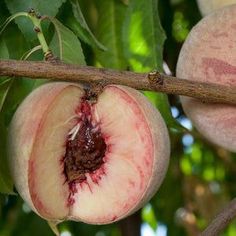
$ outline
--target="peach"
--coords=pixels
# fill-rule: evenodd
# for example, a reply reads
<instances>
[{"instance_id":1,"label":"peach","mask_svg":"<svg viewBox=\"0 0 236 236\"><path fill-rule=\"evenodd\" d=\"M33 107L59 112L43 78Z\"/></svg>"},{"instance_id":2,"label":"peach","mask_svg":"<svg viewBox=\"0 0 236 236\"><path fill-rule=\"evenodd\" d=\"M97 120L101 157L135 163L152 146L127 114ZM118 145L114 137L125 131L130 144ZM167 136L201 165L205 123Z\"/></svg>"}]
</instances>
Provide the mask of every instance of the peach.
<instances>
[{"instance_id":1,"label":"peach","mask_svg":"<svg viewBox=\"0 0 236 236\"><path fill-rule=\"evenodd\" d=\"M9 161L16 188L22 197L38 215L46 219L59 221L66 220L72 220L95 224L104 224L114 222L131 214L143 206L155 193L159 187L164 177L168 167L170 147L168 132L160 113L154 108L140 92L124 86L112 85L106 86L96 101L92 101L79 84L60 82L45 84L32 92L19 107L14 115L9 132Z\"/></svg>"},{"instance_id":2,"label":"peach","mask_svg":"<svg viewBox=\"0 0 236 236\"><path fill-rule=\"evenodd\" d=\"M236 0L197 0L198 5L201 12L203 16L207 15L218 9L228 5L235 4L236 2Z\"/></svg>"},{"instance_id":3,"label":"peach","mask_svg":"<svg viewBox=\"0 0 236 236\"><path fill-rule=\"evenodd\" d=\"M236 22L235 18L236 14L236 5L232 6L226 7L204 18L192 29L181 50L177 65L177 77L183 78L196 81L210 82L230 86L236 86ZM191 98L181 97L181 101L185 112L190 119L201 134L207 138L208 140L233 152L236 151L236 106L217 104L208 104Z\"/></svg>"}]
</instances>

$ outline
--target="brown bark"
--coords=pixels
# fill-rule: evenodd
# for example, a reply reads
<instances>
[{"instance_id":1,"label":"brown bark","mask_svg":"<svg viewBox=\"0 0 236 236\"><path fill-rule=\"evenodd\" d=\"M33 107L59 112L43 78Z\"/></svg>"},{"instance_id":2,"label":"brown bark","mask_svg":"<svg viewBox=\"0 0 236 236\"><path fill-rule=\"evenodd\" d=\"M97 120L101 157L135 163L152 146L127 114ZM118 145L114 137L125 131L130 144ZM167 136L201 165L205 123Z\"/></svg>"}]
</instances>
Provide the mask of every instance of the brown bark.
<instances>
[{"instance_id":1,"label":"brown bark","mask_svg":"<svg viewBox=\"0 0 236 236\"><path fill-rule=\"evenodd\" d=\"M121 231L121 235L124 236L140 236L141 234L141 222L142 224L141 217L141 212L139 211L134 214L126 218L119 222L119 224Z\"/></svg>"},{"instance_id":2,"label":"brown bark","mask_svg":"<svg viewBox=\"0 0 236 236\"><path fill-rule=\"evenodd\" d=\"M204 102L221 103L236 105L236 87L200 82L195 82L158 73L138 73L126 71L119 71L108 69L85 66L72 65L54 61L54 62L23 61L9 60L0 60L0 76L23 77L36 78L45 78L55 80L93 83L104 84L117 84L126 85L141 90L147 90L192 97L200 100Z\"/></svg>"},{"instance_id":3,"label":"brown bark","mask_svg":"<svg viewBox=\"0 0 236 236\"><path fill-rule=\"evenodd\" d=\"M236 198L235 198L218 214L208 226L200 235L201 236L218 236L230 223L235 217L236 215Z\"/></svg>"}]
</instances>

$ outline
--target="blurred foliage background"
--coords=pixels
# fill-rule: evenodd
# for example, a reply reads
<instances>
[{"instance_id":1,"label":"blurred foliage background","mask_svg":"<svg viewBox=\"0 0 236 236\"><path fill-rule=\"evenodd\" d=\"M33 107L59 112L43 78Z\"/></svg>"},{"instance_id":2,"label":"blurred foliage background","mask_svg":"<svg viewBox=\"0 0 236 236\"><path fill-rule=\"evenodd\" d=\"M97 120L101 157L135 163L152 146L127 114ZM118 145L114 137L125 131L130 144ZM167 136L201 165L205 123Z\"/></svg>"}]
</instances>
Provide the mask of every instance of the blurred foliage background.
<instances>
[{"instance_id":1,"label":"blurred foliage background","mask_svg":"<svg viewBox=\"0 0 236 236\"><path fill-rule=\"evenodd\" d=\"M51 21L46 20L43 26L43 31L54 54L66 63L85 64L95 66L144 72L156 69L174 74L180 48L192 27L202 18L195 0L29 0L0 0L0 26L5 22L7 18L16 13L26 11L32 7L43 15L49 15ZM78 235L83 236L134 236L197 235L200 230L204 229L212 218L236 193L236 160L235 155L212 145L205 140L195 131L190 122L183 113L178 97L159 94L152 92L143 92L161 112L167 123L171 137L172 149L170 164L166 178L160 189L151 202L134 215L114 224L102 226L87 225L83 223L65 222L58 226L62 236ZM26 95L46 80L38 80L1 78L0 85L0 207L0 236L17 236L39 235L49 236L53 234L47 223L31 211L18 195L14 194L13 184L8 170L6 158L6 144L7 128L14 112L19 104ZM22 17L17 17L15 21L9 24L0 36L0 58L8 58L22 60L43 60L43 52L39 50L37 38L29 19ZM222 235L236 235L236 223L232 223ZM60 35L60 41L57 36L58 31Z\"/></svg>"}]
</instances>

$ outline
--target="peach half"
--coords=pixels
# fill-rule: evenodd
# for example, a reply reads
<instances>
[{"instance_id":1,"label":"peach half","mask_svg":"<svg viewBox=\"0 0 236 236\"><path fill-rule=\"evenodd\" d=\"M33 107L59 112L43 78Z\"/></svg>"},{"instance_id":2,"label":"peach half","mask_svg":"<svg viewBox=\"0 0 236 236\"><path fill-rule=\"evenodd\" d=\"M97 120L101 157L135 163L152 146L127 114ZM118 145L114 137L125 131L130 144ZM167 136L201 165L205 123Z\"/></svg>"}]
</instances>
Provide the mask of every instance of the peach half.
<instances>
[{"instance_id":1,"label":"peach half","mask_svg":"<svg viewBox=\"0 0 236 236\"><path fill-rule=\"evenodd\" d=\"M168 165L170 148L168 132L164 122L160 114L139 91L123 86L113 85L106 86L96 101L91 101L79 84L60 82L45 84L32 92L18 108L12 120L9 132L9 161L16 188L22 197L38 215L48 220L72 220L95 224L104 224L114 222L131 214L143 206L155 193L159 187L166 173Z\"/></svg>"},{"instance_id":2,"label":"peach half","mask_svg":"<svg viewBox=\"0 0 236 236\"><path fill-rule=\"evenodd\" d=\"M204 18L192 29L181 50L177 65L177 76L181 78L197 81L210 82L236 88L236 5L232 5L221 9L210 15ZM236 152L236 106L217 104L208 104L191 98L181 97L181 101L186 114L190 119L201 134L211 142L231 151Z\"/></svg>"}]
</instances>

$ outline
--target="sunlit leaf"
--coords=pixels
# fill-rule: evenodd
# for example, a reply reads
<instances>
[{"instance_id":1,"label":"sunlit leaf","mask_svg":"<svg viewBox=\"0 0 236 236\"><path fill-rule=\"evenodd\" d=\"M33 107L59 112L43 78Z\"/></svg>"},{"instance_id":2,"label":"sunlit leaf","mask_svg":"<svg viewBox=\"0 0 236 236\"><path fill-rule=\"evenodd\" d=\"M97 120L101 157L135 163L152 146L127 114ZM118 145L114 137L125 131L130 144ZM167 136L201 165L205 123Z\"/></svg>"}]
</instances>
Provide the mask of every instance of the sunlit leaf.
<instances>
[{"instance_id":1,"label":"sunlit leaf","mask_svg":"<svg viewBox=\"0 0 236 236\"><path fill-rule=\"evenodd\" d=\"M123 31L124 33L123 38L125 45L125 53L126 57L129 62L129 66L135 71L142 72L149 72L154 70L163 71L163 46L165 39L165 35L160 23L160 20L158 14L158 1L154 0L130 0L129 7L126 16L125 22L123 25ZM148 97L159 110L161 113L167 124L171 129L183 131L182 127L174 120L171 114L170 107L167 95L165 94L150 92L143 93Z\"/></svg>"},{"instance_id":2,"label":"sunlit leaf","mask_svg":"<svg viewBox=\"0 0 236 236\"><path fill-rule=\"evenodd\" d=\"M191 157L192 161L196 164L200 164L202 160L202 153L201 146L197 143L195 143L192 147Z\"/></svg>"},{"instance_id":3,"label":"sunlit leaf","mask_svg":"<svg viewBox=\"0 0 236 236\"><path fill-rule=\"evenodd\" d=\"M127 64L124 55L124 51L125 49L123 45L122 38L122 27L124 23L124 19L127 8L122 2L115 0L97 0L95 2L97 7L99 18L98 17L97 30L96 35L98 39L107 49L106 51L96 50L96 57L98 61L103 67L121 69L127 69Z\"/></svg>"},{"instance_id":4,"label":"sunlit leaf","mask_svg":"<svg viewBox=\"0 0 236 236\"><path fill-rule=\"evenodd\" d=\"M142 219L151 226L153 230L156 230L157 226L157 220L153 209L151 204L149 204L143 208L142 211Z\"/></svg>"},{"instance_id":5,"label":"sunlit leaf","mask_svg":"<svg viewBox=\"0 0 236 236\"><path fill-rule=\"evenodd\" d=\"M183 42L186 38L189 32L188 26L189 28L189 22L184 19L184 17L183 13L177 11L174 15L173 28L173 35L178 42Z\"/></svg>"},{"instance_id":6,"label":"sunlit leaf","mask_svg":"<svg viewBox=\"0 0 236 236\"><path fill-rule=\"evenodd\" d=\"M163 30L160 24L158 13L158 0L130 0L130 2L125 21L124 28L124 40L126 47L126 53L129 60L130 64L134 70L143 72L146 71L150 71L154 69L159 69L157 70L162 71L163 59L163 46L165 39L165 35Z\"/></svg>"},{"instance_id":7,"label":"sunlit leaf","mask_svg":"<svg viewBox=\"0 0 236 236\"><path fill-rule=\"evenodd\" d=\"M224 236L232 236L236 235L236 222L234 221L233 223L229 225L227 230L226 230L225 234L221 235Z\"/></svg>"},{"instance_id":8,"label":"sunlit leaf","mask_svg":"<svg viewBox=\"0 0 236 236\"><path fill-rule=\"evenodd\" d=\"M203 174L203 178L207 181L213 181L215 178L215 170L214 166L204 166Z\"/></svg>"},{"instance_id":9,"label":"sunlit leaf","mask_svg":"<svg viewBox=\"0 0 236 236\"><path fill-rule=\"evenodd\" d=\"M192 168L191 161L190 161L188 156L186 155L185 155L181 158L180 163L180 167L182 172L186 175L191 175L192 173Z\"/></svg>"}]
</instances>

